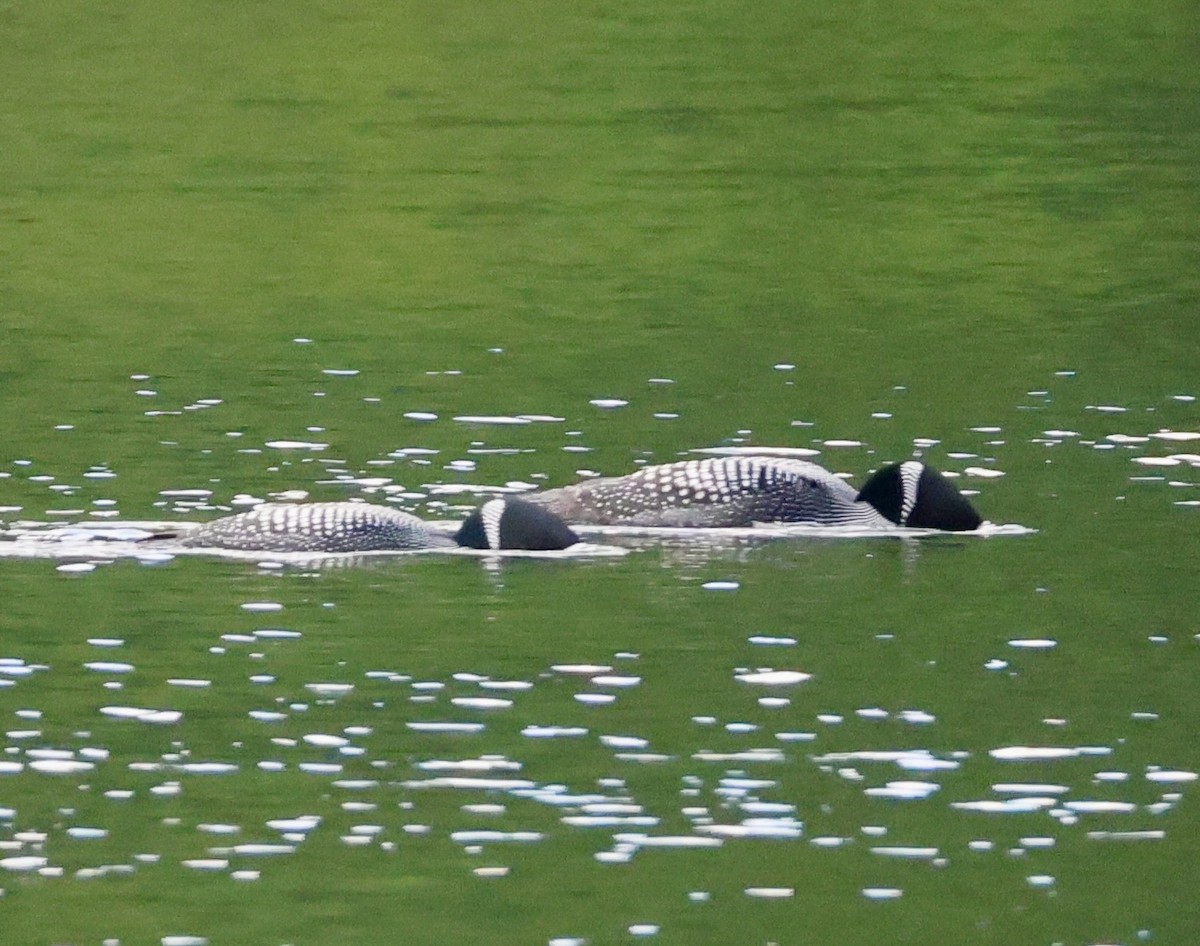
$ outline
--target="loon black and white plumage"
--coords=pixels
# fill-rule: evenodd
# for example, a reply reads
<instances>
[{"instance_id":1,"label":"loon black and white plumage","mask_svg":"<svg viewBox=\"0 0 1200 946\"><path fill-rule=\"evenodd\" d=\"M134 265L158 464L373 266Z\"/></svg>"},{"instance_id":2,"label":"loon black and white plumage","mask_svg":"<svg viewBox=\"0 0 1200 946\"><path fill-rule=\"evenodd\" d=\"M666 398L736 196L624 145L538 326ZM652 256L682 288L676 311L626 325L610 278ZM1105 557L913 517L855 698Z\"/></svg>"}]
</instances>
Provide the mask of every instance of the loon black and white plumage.
<instances>
[{"instance_id":1,"label":"loon black and white plumage","mask_svg":"<svg viewBox=\"0 0 1200 946\"><path fill-rule=\"evenodd\" d=\"M393 508L357 502L264 503L248 511L214 520L184 534L159 534L159 538L176 538L187 547L250 551L338 553L383 550L429 550L461 547L484 549L559 550L580 541L561 519L542 507L515 498L491 499L473 513L453 536L436 531L415 515Z\"/></svg>"},{"instance_id":2,"label":"loon black and white plumage","mask_svg":"<svg viewBox=\"0 0 1200 946\"><path fill-rule=\"evenodd\" d=\"M594 479L525 497L572 524L659 527L736 527L762 523L809 523L833 526L884 527L891 525L952 531L971 531L983 521L967 499L940 473L917 460L887 466L876 472L859 491L817 464L800 460L767 456L739 456L688 460L646 467L626 476Z\"/></svg>"},{"instance_id":3,"label":"loon black and white plumage","mask_svg":"<svg viewBox=\"0 0 1200 946\"><path fill-rule=\"evenodd\" d=\"M436 530L414 515L394 508L356 502L264 503L249 511L217 519L187 533L156 536L176 538L185 546L250 551L338 553L380 550L428 550L459 547L479 549L559 550L580 541L567 524L660 527L735 527L772 522L885 528L893 525L951 531L973 531L982 523L979 514L944 476L922 462L910 461L881 468L859 491L820 466L806 461L765 456L740 456L683 461L647 467L627 476L592 479L575 485L516 498L490 499L471 515L452 537Z\"/></svg>"}]
</instances>

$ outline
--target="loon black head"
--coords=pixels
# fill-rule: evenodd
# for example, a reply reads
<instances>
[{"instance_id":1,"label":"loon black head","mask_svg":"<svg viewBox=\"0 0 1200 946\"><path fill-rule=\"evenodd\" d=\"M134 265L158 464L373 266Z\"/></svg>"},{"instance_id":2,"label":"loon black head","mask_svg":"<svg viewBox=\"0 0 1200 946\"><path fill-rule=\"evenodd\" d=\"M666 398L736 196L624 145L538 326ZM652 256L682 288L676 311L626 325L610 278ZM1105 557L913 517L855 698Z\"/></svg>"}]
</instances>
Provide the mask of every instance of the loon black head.
<instances>
[{"instance_id":1,"label":"loon black head","mask_svg":"<svg viewBox=\"0 0 1200 946\"><path fill-rule=\"evenodd\" d=\"M561 550L580 542L579 538L558 516L546 509L523 500L511 498L489 500L468 517L454 537L459 546L477 549Z\"/></svg>"},{"instance_id":2,"label":"loon black head","mask_svg":"<svg viewBox=\"0 0 1200 946\"><path fill-rule=\"evenodd\" d=\"M946 477L931 467L915 460L881 468L865 484L857 499L868 503L889 520L902 526L950 531L972 531L980 526L982 519L971 504Z\"/></svg>"}]
</instances>

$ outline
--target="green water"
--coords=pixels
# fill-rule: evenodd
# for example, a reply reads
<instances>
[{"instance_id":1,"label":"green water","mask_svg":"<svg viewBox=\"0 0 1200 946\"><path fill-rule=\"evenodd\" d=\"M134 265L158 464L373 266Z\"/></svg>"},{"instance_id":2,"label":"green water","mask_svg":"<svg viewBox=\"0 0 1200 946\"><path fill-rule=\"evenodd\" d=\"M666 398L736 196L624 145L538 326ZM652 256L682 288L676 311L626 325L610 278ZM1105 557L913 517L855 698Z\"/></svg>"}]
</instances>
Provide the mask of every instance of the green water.
<instances>
[{"instance_id":1,"label":"green water","mask_svg":"<svg viewBox=\"0 0 1200 946\"><path fill-rule=\"evenodd\" d=\"M276 569L197 558L61 572L57 560L0 558L0 938L7 944L156 944L173 935L224 944L491 943L1189 943L1195 941L1198 622L1195 618L1197 442L1150 436L1200 431L1196 383L1200 149L1199 22L1190 3L848 4L60 3L0 7L0 520L203 518L241 493L381 498L398 483L422 515L473 500L429 493L428 484L563 483L718 444L806 445L857 482L879 462L920 454L962 478L986 518L1038 531L994 539L795 541L743 545L641 544L626 557L555 562L406 557L344 568ZM230 849L284 838L268 821L319 816L277 855ZM765 686L736 678L759 667L813 674L806 683ZM929 750L930 771L844 753ZM656 849L616 835L721 840L719 846ZM527 788L419 784L450 775L527 781ZM1056 800L1022 813L954 807L1013 798ZM158 724L101 713L108 706L182 713ZM1005 761L1004 747L1063 747L1062 758ZM456 415L561 417L523 425L465 424ZM266 446L282 439L328 445L311 451Z\"/></svg>"}]
</instances>

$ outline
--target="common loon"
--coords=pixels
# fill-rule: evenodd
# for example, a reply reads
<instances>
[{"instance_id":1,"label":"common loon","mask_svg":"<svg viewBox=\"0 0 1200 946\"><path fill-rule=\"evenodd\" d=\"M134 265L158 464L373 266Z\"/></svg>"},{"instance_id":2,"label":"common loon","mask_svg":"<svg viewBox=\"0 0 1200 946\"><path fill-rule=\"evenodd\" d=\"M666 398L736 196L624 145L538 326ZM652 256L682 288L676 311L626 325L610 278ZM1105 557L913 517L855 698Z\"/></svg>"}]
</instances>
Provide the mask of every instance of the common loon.
<instances>
[{"instance_id":1,"label":"common loon","mask_svg":"<svg viewBox=\"0 0 1200 946\"><path fill-rule=\"evenodd\" d=\"M566 549L580 540L567 524L666 527L733 527L774 522L868 527L902 526L953 531L975 530L982 521L975 509L942 474L917 460L886 466L872 475L860 492L820 466L805 461L764 456L741 456L692 460L647 467L627 476L593 479L575 485L514 498L492 499L473 512L453 536L437 531L416 516L394 508L356 502L264 503L249 511L217 519L186 533L158 533L153 538L171 538L188 547L281 552L348 552L453 548L543 550Z\"/></svg>"},{"instance_id":2,"label":"common loon","mask_svg":"<svg viewBox=\"0 0 1200 946\"><path fill-rule=\"evenodd\" d=\"M190 548L216 548L244 551L303 552L356 552L376 550L417 550L461 547L484 549L559 550L579 542L578 536L550 511L517 498L492 499L473 512L452 537L435 530L415 515L393 508L357 502L264 503L248 511L214 520L186 533L158 533L153 538L171 538Z\"/></svg>"},{"instance_id":3,"label":"common loon","mask_svg":"<svg viewBox=\"0 0 1200 946\"><path fill-rule=\"evenodd\" d=\"M945 476L921 462L912 461L881 467L859 491L818 465L802 460L750 455L690 460L646 467L626 476L592 479L574 485L525 496L571 524L682 527L735 527L763 523L810 523L834 526L884 527L891 525L952 531L971 531L983 522L977 512Z\"/></svg>"}]
</instances>

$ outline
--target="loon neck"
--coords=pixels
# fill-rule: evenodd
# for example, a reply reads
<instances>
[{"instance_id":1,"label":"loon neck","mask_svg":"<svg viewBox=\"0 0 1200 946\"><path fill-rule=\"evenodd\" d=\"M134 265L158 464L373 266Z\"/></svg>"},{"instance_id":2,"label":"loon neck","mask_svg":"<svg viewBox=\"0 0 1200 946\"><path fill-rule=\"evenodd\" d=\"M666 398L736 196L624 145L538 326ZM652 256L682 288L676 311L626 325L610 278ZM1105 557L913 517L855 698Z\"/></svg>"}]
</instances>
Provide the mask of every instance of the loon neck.
<instances>
[{"instance_id":1,"label":"loon neck","mask_svg":"<svg viewBox=\"0 0 1200 946\"><path fill-rule=\"evenodd\" d=\"M579 537L553 512L527 501L511 498L489 500L468 517L455 535L454 540L459 546L483 550L562 550L579 542Z\"/></svg>"}]
</instances>

